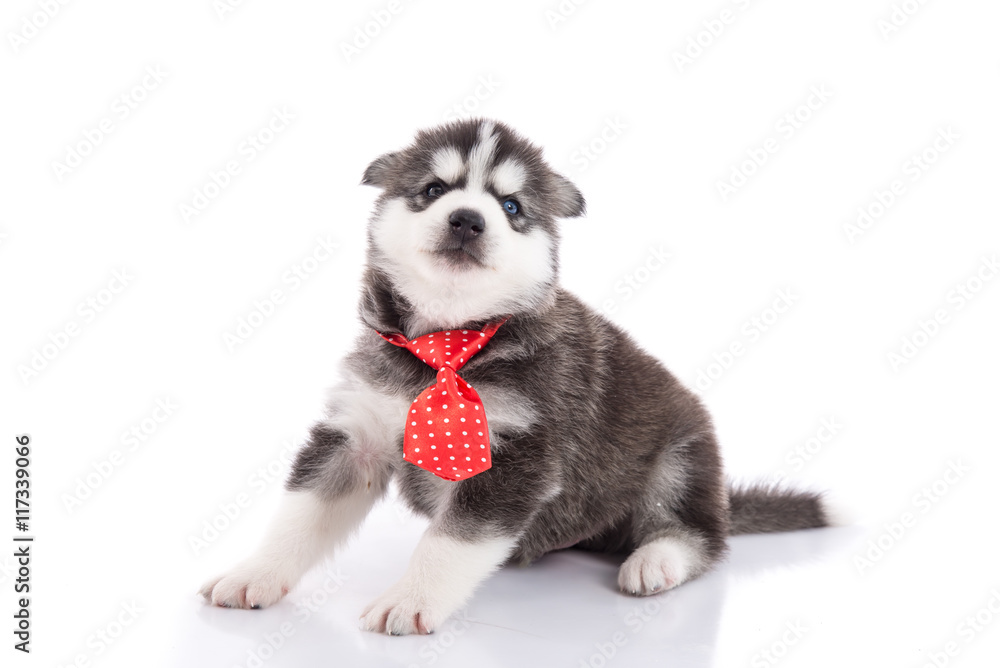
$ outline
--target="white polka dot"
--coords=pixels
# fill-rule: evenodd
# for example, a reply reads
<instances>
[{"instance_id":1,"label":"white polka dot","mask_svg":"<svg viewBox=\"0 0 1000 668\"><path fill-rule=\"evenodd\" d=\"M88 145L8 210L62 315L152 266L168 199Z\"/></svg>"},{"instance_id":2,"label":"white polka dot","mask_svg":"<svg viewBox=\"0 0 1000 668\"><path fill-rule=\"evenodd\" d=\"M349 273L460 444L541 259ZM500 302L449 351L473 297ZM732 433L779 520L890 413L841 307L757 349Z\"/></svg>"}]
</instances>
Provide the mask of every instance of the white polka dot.
<instances>
[{"instance_id":1,"label":"white polka dot","mask_svg":"<svg viewBox=\"0 0 1000 668\"><path fill-rule=\"evenodd\" d=\"M427 424L433 424L433 421L428 419Z\"/></svg>"},{"instance_id":2,"label":"white polka dot","mask_svg":"<svg viewBox=\"0 0 1000 668\"><path fill-rule=\"evenodd\" d=\"M462 421L460 422L464 422L467 420L464 417L459 419Z\"/></svg>"},{"instance_id":3,"label":"white polka dot","mask_svg":"<svg viewBox=\"0 0 1000 668\"><path fill-rule=\"evenodd\" d=\"M434 437L434 434L429 432L428 437Z\"/></svg>"},{"instance_id":4,"label":"white polka dot","mask_svg":"<svg viewBox=\"0 0 1000 668\"><path fill-rule=\"evenodd\" d=\"M434 461L438 461L440 459L437 457L433 457ZM485 462L485 459L484 460Z\"/></svg>"},{"instance_id":5,"label":"white polka dot","mask_svg":"<svg viewBox=\"0 0 1000 668\"><path fill-rule=\"evenodd\" d=\"M461 432L464 434L462 435L468 435L468 432L466 431Z\"/></svg>"},{"instance_id":6,"label":"white polka dot","mask_svg":"<svg viewBox=\"0 0 1000 668\"><path fill-rule=\"evenodd\" d=\"M415 439L419 437L418 436L417 434L413 434L412 437L413 438Z\"/></svg>"},{"instance_id":7,"label":"white polka dot","mask_svg":"<svg viewBox=\"0 0 1000 668\"><path fill-rule=\"evenodd\" d=\"M441 467L437 467L436 471L437 470L440 471L441 469Z\"/></svg>"},{"instance_id":8,"label":"white polka dot","mask_svg":"<svg viewBox=\"0 0 1000 668\"><path fill-rule=\"evenodd\" d=\"M481 458L482 463L483 462L486 462L486 458Z\"/></svg>"},{"instance_id":9,"label":"white polka dot","mask_svg":"<svg viewBox=\"0 0 1000 668\"><path fill-rule=\"evenodd\" d=\"M415 448L414 450L415 452L419 452L420 450L419 448Z\"/></svg>"},{"instance_id":10,"label":"white polka dot","mask_svg":"<svg viewBox=\"0 0 1000 668\"><path fill-rule=\"evenodd\" d=\"M469 448L470 447L469 444L465 444L464 446L465 448Z\"/></svg>"},{"instance_id":11,"label":"white polka dot","mask_svg":"<svg viewBox=\"0 0 1000 668\"><path fill-rule=\"evenodd\" d=\"M451 456L450 459L453 460L456 458L453 456Z\"/></svg>"},{"instance_id":12,"label":"white polka dot","mask_svg":"<svg viewBox=\"0 0 1000 668\"><path fill-rule=\"evenodd\" d=\"M449 407L446 404L442 406L443 409L447 409Z\"/></svg>"},{"instance_id":13,"label":"white polka dot","mask_svg":"<svg viewBox=\"0 0 1000 668\"><path fill-rule=\"evenodd\" d=\"M480 419L476 419L476 423L479 424L481 423L481 420Z\"/></svg>"},{"instance_id":14,"label":"white polka dot","mask_svg":"<svg viewBox=\"0 0 1000 668\"><path fill-rule=\"evenodd\" d=\"M431 349L429 352L433 353L434 351L434 349Z\"/></svg>"},{"instance_id":15,"label":"white polka dot","mask_svg":"<svg viewBox=\"0 0 1000 668\"><path fill-rule=\"evenodd\" d=\"M445 418L442 420L446 423L447 423L451 420L449 418Z\"/></svg>"},{"instance_id":16,"label":"white polka dot","mask_svg":"<svg viewBox=\"0 0 1000 668\"><path fill-rule=\"evenodd\" d=\"M480 444L480 448L483 449L485 449L485 444ZM435 446L431 446L432 448Z\"/></svg>"},{"instance_id":17,"label":"white polka dot","mask_svg":"<svg viewBox=\"0 0 1000 668\"><path fill-rule=\"evenodd\" d=\"M466 461L471 461L471 457L466 457Z\"/></svg>"},{"instance_id":18,"label":"white polka dot","mask_svg":"<svg viewBox=\"0 0 1000 668\"><path fill-rule=\"evenodd\" d=\"M411 422L411 426L416 426L416 421L412 421L414 422Z\"/></svg>"},{"instance_id":19,"label":"white polka dot","mask_svg":"<svg viewBox=\"0 0 1000 668\"><path fill-rule=\"evenodd\" d=\"M472 472L472 470L470 467L468 470L467 468L468 472Z\"/></svg>"},{"instance_id":20,"label":"white polka dot","mask_svg":"<svg viewBox=\"0 0 1000 668\"><path fill-rule=\"evenodd\" d=\"M442 391L441 394L443 395L447 395L447 391Z\"/></svg>"},{"instance_id":21,"label":"white polka dot","mask_svg":"<svg viewBox=\"0 0 1000 668\"><path fill-rule=\"evenodd\" d=\"M464 403L460 403L459 406L460 408L464 408L465 407Z\"/></svg>"},{"instance_id":22,"label":"white polka dot","mask_svg":"<svg viewBox=\"0 0 1000 668\"><path fill-rule=\"evenodd\" d=\"M479 406L478 405L474 405L474 410L479 410Z\"/></svg>"},{"instance_id":23,"label":"white polka dot","mask_svg":"<svg viewBox=\"0 0 1000 668\"><path fill-rule=\"evenodd\" d=\"M422 460L417 460L418 465L419 464L422 464Z\"/></svg>"},{"instance_id":24,"label":"white polka dot","mask_svg":"<svg viewBox=\"0 0 1000 668\"><path fill-rule=\"evenodd\" d=\"M463 335L467 335L468 333L468 331L467 330L463 330L462 333Z\"/></svg>"},{"instance_id":25,"label":"white polka dot","mask_svg":"<svg viewBox=\"0 0 1000 668\"><path fill-rule=\"evenodd\" d=\"M435 445L431 445L430 448L432 449L436 449L436 446Z\"/></svg>"},{"instance_id":26,"label":"white polka dot","mask_svg":"<svg viewBox=\"0 0 1000 668\"><path fill-rule=\"evenodd\" d=\"M432 409L430 407L427 407L426 409L429 413Z\"/></svg>"}]
</instances>

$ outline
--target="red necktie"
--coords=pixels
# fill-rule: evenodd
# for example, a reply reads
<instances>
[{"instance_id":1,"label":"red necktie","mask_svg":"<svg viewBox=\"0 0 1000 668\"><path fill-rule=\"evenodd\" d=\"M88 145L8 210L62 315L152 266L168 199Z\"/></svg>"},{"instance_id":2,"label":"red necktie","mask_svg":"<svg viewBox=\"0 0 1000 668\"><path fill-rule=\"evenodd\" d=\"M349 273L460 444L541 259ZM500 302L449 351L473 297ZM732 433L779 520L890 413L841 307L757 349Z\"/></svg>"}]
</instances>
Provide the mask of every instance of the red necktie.
<instances>
[{"instance_id":1,"label":"red necktie","mask_svg":"<svg viewBox=\"0 0 1000 668\"><path fill-rule=\"evenodd\" d=\"M422 361L438 371L436 383L422 392L412 403L407 419L404 436L404 459L444 479L454 481L466 479L491 468L488 426L484 408L478 393L456 372L489 341L506 319L488 325L481 330L452 330L431 333L409 341L401 334L379 335L388 342L407 349Z\"/></svg>"}]
</instances>

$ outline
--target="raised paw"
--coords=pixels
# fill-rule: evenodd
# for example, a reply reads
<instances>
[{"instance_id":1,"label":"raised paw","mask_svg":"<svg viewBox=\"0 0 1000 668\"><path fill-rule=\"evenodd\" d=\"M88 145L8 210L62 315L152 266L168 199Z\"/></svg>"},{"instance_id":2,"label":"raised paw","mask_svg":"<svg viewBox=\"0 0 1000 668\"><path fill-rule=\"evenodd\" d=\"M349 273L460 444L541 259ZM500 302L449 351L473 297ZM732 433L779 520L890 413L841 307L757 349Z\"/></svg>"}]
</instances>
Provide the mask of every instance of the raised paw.
<instances>
[{"instance_id":1,"label":"raised paw","mask_svg":"<svg viewBox=\"0 0 1000 668\"><path fill-rule=\"evenodd\" d=\"M214 605L231 608L256 609L267 607L275 603L288 593L289 585L282 575L268 569L239 569L228 575L210 580L201 588L200 593L206 600Z\"/></svg>"},{"instance_id":2,"label":"raised paw","mask_svg":"<svg viewBox=\"0 0 1000 668\"><path fill-rule=\"evenodd\" d=\"M393 635L422 634L429 634L447 617L448 611L435 610L435 606L422 595L417 587L408 586L401 582L388 590L365 609L361 616L362 626L365 630Z\"/></svg>"},{"instance_id":3,"label":"raised paw","mask_svg":"<svg viewBox=\"0 0 1000 668\"><path fill-rule=\"evenodd\" d=\"M690 575L693 564L693 552L690 546L675 538L663 538L651 542L636 549L620 567L618 581L620 589L625 593L638 596L648 596L668 590L684 582Z\"/></svg>"}]
</instances>

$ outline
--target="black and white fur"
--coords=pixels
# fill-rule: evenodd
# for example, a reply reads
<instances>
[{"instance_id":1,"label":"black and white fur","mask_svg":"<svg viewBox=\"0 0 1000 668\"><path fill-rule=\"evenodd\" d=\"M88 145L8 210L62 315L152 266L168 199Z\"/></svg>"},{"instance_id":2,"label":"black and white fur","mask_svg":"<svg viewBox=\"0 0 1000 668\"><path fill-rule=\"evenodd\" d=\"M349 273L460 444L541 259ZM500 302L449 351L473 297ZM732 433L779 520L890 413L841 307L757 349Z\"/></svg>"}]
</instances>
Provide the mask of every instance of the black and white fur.
<instances>
[{"instance_id":1,"label":"black and white fur","mask_svg":"<svg viewBox=\"0 0 1000 668\"><path fill-rule=\"evenodd\" d=\"M479 583L507 561L529 562L550 551L571 546L627 554L617 580L625 594L648 595L667 590L707 571L725 555L727 535L829 526L828 515L818 495L761 487L732 490L726 486L711 419L698 399L629 336L558 285L558 219L583 215L586 203L576 187L545 164L540 150L502 123L469 119L419 133L411 147L379 157L365 171L363 183L382 189L368 230L368 257L359 312L364 328L343 365L343 380L330 392L326 417L315 425L292 470L283 504L260 549L226 575L208 582L201 591L214 605L253 609L275 603L320 559L353 533L395 476L404 500L431 519L403 577L362 613L364 628L392 634L429 633L465 602ZM403 461L402 433L412 399L435 381L435 371L407 351L382 341L375 330L411 337L446 329L477 329L506 314L512 317L459 373L479 391L489 416L493 468L462 482L448 482Z\"/></svg>"}]
</instances>

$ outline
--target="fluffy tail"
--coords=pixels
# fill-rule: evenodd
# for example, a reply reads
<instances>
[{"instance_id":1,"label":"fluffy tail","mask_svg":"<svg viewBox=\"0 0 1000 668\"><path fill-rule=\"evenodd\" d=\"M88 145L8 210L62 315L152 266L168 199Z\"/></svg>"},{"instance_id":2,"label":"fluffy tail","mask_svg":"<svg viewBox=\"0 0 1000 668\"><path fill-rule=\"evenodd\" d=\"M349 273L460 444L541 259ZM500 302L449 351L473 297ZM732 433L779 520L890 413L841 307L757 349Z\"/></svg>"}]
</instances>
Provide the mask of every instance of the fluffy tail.
<instances>
[{"instance_id":1,"label":"fluffy tail","mask_svg":"<svg viewBox=\"0 0 1000 668\"><path fill-rule=\"evenodd\" d=\"M745 486L732 487L730 491L730 514L731 520L730 535L742 534L790 531L809 528L821 528L833 525L829 512L820 494L787 489L775 484L753 484Z\"/></svg>"}]
</instances>

